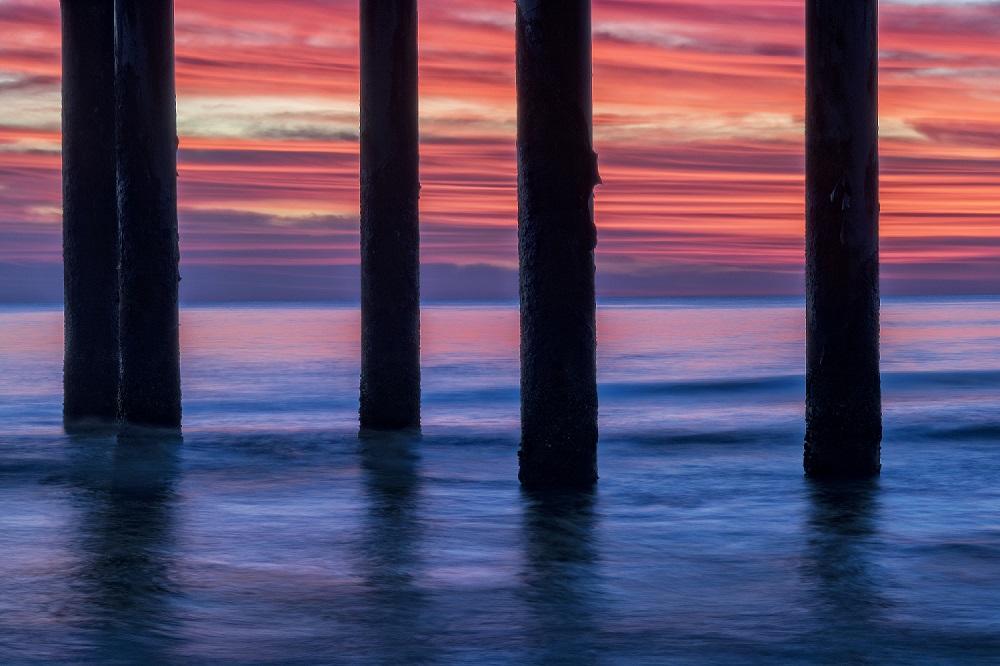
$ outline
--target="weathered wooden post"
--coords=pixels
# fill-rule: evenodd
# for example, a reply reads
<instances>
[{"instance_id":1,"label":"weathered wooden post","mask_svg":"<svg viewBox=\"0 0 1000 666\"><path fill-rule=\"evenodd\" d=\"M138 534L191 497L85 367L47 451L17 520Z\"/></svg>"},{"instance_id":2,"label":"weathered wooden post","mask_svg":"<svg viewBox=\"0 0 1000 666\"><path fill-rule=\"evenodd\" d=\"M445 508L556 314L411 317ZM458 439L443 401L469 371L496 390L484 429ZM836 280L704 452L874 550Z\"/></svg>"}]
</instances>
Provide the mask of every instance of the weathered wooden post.
<instances>
[{"instance_id":1,"label":"weathered wooden post","mask_svg":"<svg viewBox=\"0 0 1000 666\"><path fill-rule=\"evenodd\" d=\"M877 133L877 0L808 0L806 16L806 283L807 357L805 471L810 477L875 475L880 471L881 403L879 365L878 153Z\"/></svg>"},{"instance_id":2,"label":"weathered wooden post","mask_svg":"<svg viewBox=\"0 0 1000 666\"><path fill-rule=\"evenodd\" d=\"M176 194L176 107L175 98L173 0L116 0L116 106L120 275L120 327L121 363L119 413L124 422L178 428L181 422L181 402L178 307L179 257Z\"/></svg>"},{"instance_id":3,"label":"weathered wooden post","mask_svg":"<svg viewBox=\"0 0 1000 666\"><path fill-rule=\"evenodd\" d=\"M114 92L114 0L62 0L62 103L64 310L64 421L69 429L87 421L113 422L117 415L119 369L118 332L117 221Z\"/></svg>"},{"instance_id":4,"label":"weathered wooden post","mask_svg":"<svg viewBox=\"0 0 1000 666\"><path fill-rule=\"evenodd\" d=\"M594 283L596 232L593 216L593 187L598 184L597 157L592 148L592 74L590 0L516 0L516 36L518 207L521 337L521 439L519 480L528 488L587 487L597 480L596 308Z\"/></svg>"},{"instance_id":5,"label":"weathered wooden post","mask_svg":"<svg viewBox=\"0 0 1000 666\"><path fill-rule=\"evenodd\" d=\"M419 271L419 236L418 217L419 179L417 60L417 0L360 0L360 68L361 302L361 333L360 426L369 429L399 429L420 428Z\"/></svg>"}]
</instances>

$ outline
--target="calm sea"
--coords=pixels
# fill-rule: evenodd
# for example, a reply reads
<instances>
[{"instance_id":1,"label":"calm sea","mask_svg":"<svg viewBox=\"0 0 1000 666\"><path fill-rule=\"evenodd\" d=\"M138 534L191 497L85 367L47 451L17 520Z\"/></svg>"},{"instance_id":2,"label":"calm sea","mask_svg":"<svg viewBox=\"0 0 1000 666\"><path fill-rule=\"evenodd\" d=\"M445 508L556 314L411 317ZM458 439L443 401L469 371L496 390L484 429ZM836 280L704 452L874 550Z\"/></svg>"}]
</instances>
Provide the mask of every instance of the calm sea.
<instances>
[{"instance_id":1,"label":"calm sea","mask_svg":"<svg viewBox=\"0 0 1000 666\"><path fill-rule=\"evenodd\" d=\"M358 440L356 428L360 314L352 307L282 305L189 307L182 311L183 437L66 436L60 426L62 319L57 307L0 307L0 663L230 663L709 664L1000 664L1000 298L886 300L882 325L885 434L882 477L869 483L819 484L802 478L804 314L799 299L689 300L603 303L599 311L600 483L590 495L529 495L518 487L518 315L514 303L429 305L423 311L423 436Z\"/></svg>"}]
</instances>

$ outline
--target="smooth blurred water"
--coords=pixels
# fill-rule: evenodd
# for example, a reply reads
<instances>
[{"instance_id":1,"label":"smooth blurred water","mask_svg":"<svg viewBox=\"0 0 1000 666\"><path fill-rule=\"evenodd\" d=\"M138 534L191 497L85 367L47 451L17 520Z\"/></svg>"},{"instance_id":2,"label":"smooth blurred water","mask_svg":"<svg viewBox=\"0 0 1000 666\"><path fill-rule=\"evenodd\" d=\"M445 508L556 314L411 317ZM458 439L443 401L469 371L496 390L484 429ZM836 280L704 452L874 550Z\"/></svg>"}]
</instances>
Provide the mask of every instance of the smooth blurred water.
<instances>
[{"instance_id":1,"label":"smooth blurred water","mask_svg":"<svg viewBox=\"0 0 1000 666\"><path fill-rule=\"evenodd\" d=\"M518 389L516 304L427 305L422 316L424 436L358 439L356 423L360 317L351 307L287 306L194 307L182 311L184 434L174 438L145 433L66 436L60 426L62 314L53 307L0 307L0 663L446 663L689 664L1000 663L1000 299L994 298L888 300L882 318L885 431L882 477L869 483L819 484L802 478L803 306L794 299L692 300L604 303L599 311L600 481L593 494L530 495L517 485Z\"/></svg>"}]
</instances>

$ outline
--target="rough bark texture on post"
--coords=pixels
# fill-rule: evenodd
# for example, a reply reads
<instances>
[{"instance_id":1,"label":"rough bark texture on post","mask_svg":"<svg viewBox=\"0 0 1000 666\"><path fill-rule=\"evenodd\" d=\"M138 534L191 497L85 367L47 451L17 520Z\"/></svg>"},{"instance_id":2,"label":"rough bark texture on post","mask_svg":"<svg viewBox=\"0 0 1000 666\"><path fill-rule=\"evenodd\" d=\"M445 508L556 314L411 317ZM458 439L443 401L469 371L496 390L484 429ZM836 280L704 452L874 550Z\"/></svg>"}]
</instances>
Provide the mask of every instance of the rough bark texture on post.
<instances>
[{"instance_id":1,"label":"rough bark texture on post","mask_svg":"<svg viewBox=\"0 0 1000 666\"><path fill-rule=\"evenodd\" d=\"M807 345L805 472L811 476L859 476L876 474L880 471L881 403L879 365L878 153L877 140L877 0L810 0L806 8L806 251Z\"/></svg>"},{"instance_id":2,"label":"rough bark texture on post","mask_svg":"<svg viewBox=\"0 0 1000 666\"><path fill-rule=\"evenodd\" d=\"M419 230L418 221L419 173L417 71L417 0L360 0L360 58L361 90L360 139L361 231L361 333L360 426L365 429L399 429L420 428L419 269Z\"/></svg>"},{"instance_id":3,"label":"rough bark texture on post","mask_svg":"<svg viewBox=\"0 0 1000 666\"><path fill-rule=\"evenodd\" d=\"M62 0L62 61L64 324L64 421L69 429L89 421L112 422L116 417L119 379L116 173L114 95L114 0Z\"/></svg>"},{"instance_id":4,"label":"rough bark texture on post","mask_svg":"<svg viewBox=\"0 0 1000 666\"><path fill-rule=\"evenodd\" d=\"M521 337L521 416L522 432L519 479L528 488L587 487L597 480L596 310L594 280L594 251L597 239L593 215L593 189L598 182L597 157L592 148L592 86L590 0L516 0L516 38L518 201Z\"/></svg>"},{"instance_id":5,"label":"rough bark texture on post","mask_svg":"<svg viewBox=\"0 0 1000 666\"><path fill-rule=\"evenodd\" d=\"M176 194L176 106L175 102L173 0L116 0L116 115L118 158L118 211L119 215L121 364L119 414L125 422L179 428L181 420L181 402L178 307L179 257Z\"/></svg>"}]
</instances>

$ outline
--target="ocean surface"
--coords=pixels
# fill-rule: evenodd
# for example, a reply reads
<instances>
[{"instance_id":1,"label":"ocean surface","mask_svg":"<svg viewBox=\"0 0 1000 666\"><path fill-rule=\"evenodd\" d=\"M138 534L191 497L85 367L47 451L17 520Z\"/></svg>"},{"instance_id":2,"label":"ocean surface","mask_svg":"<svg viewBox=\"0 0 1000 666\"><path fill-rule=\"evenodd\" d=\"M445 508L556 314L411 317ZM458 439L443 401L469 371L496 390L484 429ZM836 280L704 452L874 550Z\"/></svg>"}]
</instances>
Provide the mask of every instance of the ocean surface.
<instances>
[{"instance_id":1,"label":"ocean surface","mask_svg":"<svg viewBox=\"0 0 1000 666\"><path fill-rule=\"evenodd\" d=\"M349 306L257 305L187 307L181 310L184 432L175 438L147 434L67 436L61 428L62 314L56 306L0 306L0 664L207 664L993 664L1000 663L1000 297L885 300L882 315L884 425L881 477L871 482L816 483L802 477L804 316L800 299L704 299L603 302L599 308L600 482L592 494L527 494L517 484L518 412L518 317L516 304L426 304L422 318L423 436L358 438L359 312Z\"/></svg>"}]
</instances>

